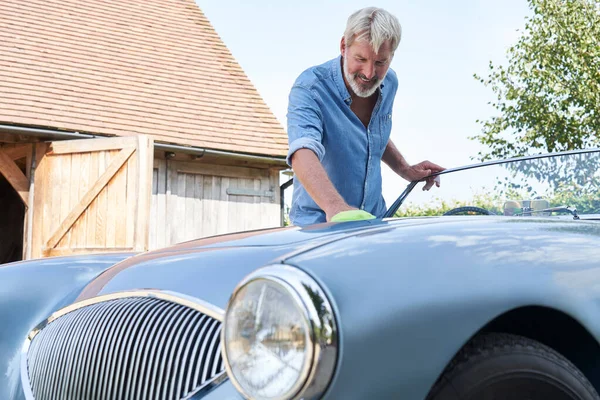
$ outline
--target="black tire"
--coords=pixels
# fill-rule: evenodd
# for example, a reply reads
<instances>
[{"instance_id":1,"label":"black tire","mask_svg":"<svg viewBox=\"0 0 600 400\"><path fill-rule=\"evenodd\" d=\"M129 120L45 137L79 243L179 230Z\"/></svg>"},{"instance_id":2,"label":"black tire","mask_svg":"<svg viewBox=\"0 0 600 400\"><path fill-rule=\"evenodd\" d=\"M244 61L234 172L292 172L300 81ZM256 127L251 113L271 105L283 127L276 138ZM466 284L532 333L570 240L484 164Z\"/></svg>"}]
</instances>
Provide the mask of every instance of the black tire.
<instances>
[{"instance_id":1,"label":"black tire","mask_svg":"<svg viewBox=\"0 0 600 400\"><path fill-rule=\"evenodd\" d=\"M516 335L496 333L478 335L458 353L431 390L426 400L561 400L565 399L592 400L600 400L596 391L580 370L564 357L552 349L536 341Z\"/></svg>"},{"instance_id":2,"label":"black tire","mask_svg":"<svg viewBox=\"0 0 600 400\"><path fill-rule=\"evenodd\" d=\"M445 216L456 215L462 213L470 212L478 214L487 215L496 215L496 214L486 209L480 207L474 206L461 206L463 207L458 207L450 210L443 214Z\"/></svg>"}]
</instances>

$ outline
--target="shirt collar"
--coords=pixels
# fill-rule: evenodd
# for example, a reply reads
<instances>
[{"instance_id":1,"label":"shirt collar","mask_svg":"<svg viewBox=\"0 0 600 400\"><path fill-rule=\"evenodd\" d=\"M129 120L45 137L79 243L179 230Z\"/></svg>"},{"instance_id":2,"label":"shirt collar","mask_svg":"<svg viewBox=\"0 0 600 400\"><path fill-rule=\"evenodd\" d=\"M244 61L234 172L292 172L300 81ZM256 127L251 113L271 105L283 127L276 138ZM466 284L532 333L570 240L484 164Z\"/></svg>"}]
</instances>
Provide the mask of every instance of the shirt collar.
<instances>
[{"instance_id":1,"label":"shirt collar","mask_svg":"<svg viewBox=\"0 0 600 400\"><path fill-rule=\"evenodd\" d=\"M342 64L342 58L340 54L336 59L333 60L332 67L332 71L335 82L341 97L347 104L351 104L351 96L347 88L343 77ZM381 83L379 87L379 93L382 97L383 91L385 79L384 78L384 82Z\"/></svg>"},{"instance_id":2,"label":"shirt collar","mask_svg":"<svg viewBox=\"0 0 600 400\"><path fill-rule=\"evenodd\" d=\"M332 71L334 79L340 95L343 100L348 104L351 102L351 96L345 84L343 76L342 67L341 62L342 64L342 58L340 54L336 59L333 60L332 67Z\"/></svg>"}]
</instances>

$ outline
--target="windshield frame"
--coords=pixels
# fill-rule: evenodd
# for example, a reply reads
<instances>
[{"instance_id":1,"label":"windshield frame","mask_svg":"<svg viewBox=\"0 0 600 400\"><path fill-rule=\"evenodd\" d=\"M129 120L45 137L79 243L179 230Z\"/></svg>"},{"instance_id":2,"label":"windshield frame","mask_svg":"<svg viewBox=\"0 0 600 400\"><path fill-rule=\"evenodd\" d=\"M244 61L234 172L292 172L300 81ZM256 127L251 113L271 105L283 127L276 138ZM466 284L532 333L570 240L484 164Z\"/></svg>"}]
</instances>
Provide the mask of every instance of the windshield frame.
<instances>
[{"instance_id":1,"label":"windshield frame","mask_svg":"<svg viewBox=\"0 0 600 400\"><path fill-rule=\"evenodd\" d=\"M479 168L490 166L537 159L589 153L600 153L600 148L591 148L587 149L575 150L570 151L547 153L526 156L495 160L474 164L447 169L438 173L432 174L420 180L410 182L402 193L388 209L382 218L388 218L393 217L396 212L401 206L409 195L419 182L425 181L428 177L433 177L455 172Z\"/></svg>"}]
</instances>

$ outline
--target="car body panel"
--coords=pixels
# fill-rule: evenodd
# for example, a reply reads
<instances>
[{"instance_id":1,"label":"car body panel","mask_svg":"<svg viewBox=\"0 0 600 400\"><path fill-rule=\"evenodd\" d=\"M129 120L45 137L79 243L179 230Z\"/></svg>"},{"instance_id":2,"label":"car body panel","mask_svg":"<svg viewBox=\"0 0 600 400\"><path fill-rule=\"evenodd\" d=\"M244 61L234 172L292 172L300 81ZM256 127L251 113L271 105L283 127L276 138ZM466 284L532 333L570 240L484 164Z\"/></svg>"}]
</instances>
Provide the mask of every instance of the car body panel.
<instances>
[{"instance_id":1,"label":"car body panel","mask_svg":"<svg viewBox=\"0 0 600 400\"><path fill-rule=\"evenodd\" d=\"M388 398L423 399L447 363L466 341L493 318L514 308L532 305L551 307L571 315L598 339L600 334L599 306L600 280L599 223L558 218L462 217L455 216L378 220L316 225L310 228L255 232L247 236L225 236L189 242L121 260L100 257L51 259L0 267L0 280L8 277L17 283L19 273L37 277L21 293L15 289L3 293L0 313L20 327L2 333L10 343L0 343L1 360L9 360L7 377L0 377L0 395L4 398L22 398L15 393L20 346L27 332L52 312L75 301L99 295L134 289L156 289L173 291L197 298L224 309L235 286L244 276L262 266L274 263L285 263L303 269L321 283L335 310L340 332L339 364L326 398L335 399ZM230 382L225 381L205 398L239 399ZM12 304L23 303L24 317L8 310ZM53 288L46 284L52 276ZM61 283L54 284L55 273Z\"/></svg>"},{"instance_id":2,"label":"car body panel","mask_svg":"<svg viewBox=\"0 0 600 400\"><path fill-rule=\"evenodd\" d=\"M22 346L27 335L33 328L55 311L73 302L83 287L91 280L103 271L115 264L133 255L131 252L121 254L87 255L68 257L58 257L0 265L0 399L23 398L20 381L20 355Z\"/></svg>"},{"instance_id":3,"label":"car body panel","mask_svg":"<svg viewBox=\"0 0 600 400\"><path fill-rule=\"evenodd\" d=\"M244 398L237 390L234 386L232 382L228 379L208 393L202 397L194 397L190 400L244 400Z\"/></svg>"},{"instance_id":4,"label":"car body panel","mask_svg":"<svg viewBox=\"0 0 600 400\"><path fill-rule=\"evenodd\" d=\"M376 224L366 223L355 227L329 224L300 231L296 227L262 230L219 236L191 241L155 251L142 254L131 253L86 255L48 258L0 265L0 390L0 399L23 399L19 374L20 352L27 333L54 312L75 302L101 294L134 289L150 289L171 290L208 301L220 308L224 308L233 288L244 275L267 262L275 262L285 254L301 252L324 241L337 239ZM241 257L244 263L237 262L235 257ZM207 275L214 279L204 279Z\"/></svg>"},{"instance_id":5,"label":"car body panel","mask_svg":"<svg viewBox=\"0 0 600 400\"><path fill-rule=\"evenodd\" d=\"M107 270L85 288L77 299L81 300L101 294L106 294L136 288L171 290L204 300L220 308L224 308L234 288L241 279L255 269L268 264L279 263L284 259L322 245L361 233L365 230L380 229L388 224L378 221L362 221L345 225L335 224L325 224L303 229L294 228L281 230L273 237L273 230L256 231L246 238L236 234L192 241L165 249L149 252L123 262ZM167 265L168 273L164 272ZM211 277L205 279L199 277Z\"/></svg>"},{"instance_id":6,"label":"car body panel","mask_svg":"<svg viewBox=\"0 0 600 400\"><path fill-rule=\"evenodd\" d=\"M388 398L423 399L452 357L470 338L495 317L513 309L526 306L543 306L562 311L581 323L596 339L600 339L600 278L600 223L562 220L557 218L533 219L497 217L442 217L422 219L437 222L386 230L371 231L329 244L286 260L287 264L294 265L306 271L321 283L334 303L341 334L339 365L328 398L335 399Z\"/></svg>"}]
</instances>

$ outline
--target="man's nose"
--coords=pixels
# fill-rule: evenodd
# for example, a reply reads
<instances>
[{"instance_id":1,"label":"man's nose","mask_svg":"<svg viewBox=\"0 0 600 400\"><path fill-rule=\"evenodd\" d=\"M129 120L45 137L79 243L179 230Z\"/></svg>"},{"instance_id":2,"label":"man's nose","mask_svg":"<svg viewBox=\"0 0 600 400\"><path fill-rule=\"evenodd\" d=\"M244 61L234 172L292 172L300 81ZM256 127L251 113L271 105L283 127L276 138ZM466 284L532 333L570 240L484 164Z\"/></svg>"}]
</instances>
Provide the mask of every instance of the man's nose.
<instances>
[{"instance_id":1,"label":"man's nose","mask_svg":"<svg viewBox=\"0 0 600 400\"><path fill-rule=\"evenodd\" d=\"M369 80L373 78L375 73L375 69L374 64L369 62L364 66L363 71L364 76Z\"/></svg>"}]
</instances>

